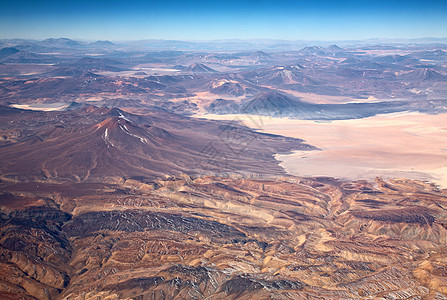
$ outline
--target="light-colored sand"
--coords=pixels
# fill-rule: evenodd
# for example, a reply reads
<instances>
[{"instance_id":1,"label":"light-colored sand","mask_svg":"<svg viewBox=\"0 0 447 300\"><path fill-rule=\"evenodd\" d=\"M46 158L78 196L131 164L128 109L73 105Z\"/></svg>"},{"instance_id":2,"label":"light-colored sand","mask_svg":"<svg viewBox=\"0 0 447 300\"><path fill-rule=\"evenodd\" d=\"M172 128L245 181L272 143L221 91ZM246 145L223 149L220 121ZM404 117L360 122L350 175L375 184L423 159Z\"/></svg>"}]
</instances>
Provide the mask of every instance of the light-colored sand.
<instances>
[{"instance_id":1,"label":"light-colored sand","mask_svg":"<svg viewBox=\"0 0 447 300\"><path fill-rule=\"evenodd\" d=\"M69 104L65 103L58 103L44 104L36 103L34 104L12 104L9 106L16 108L29 110L46 111L56 111L61 110L69 106Z\"/></svg>"},{"instance_id":2,"label":"light-colored sand","mask_svg":"<svg viewBox=\"0 0 447 300\"><path fill-rule=\"evenodd\" d=\"M360 179L372 179L377 176L386 177L394 177L425 180L431 181L447 188L447 114L431 115L416 113L400 113L383 115L357 120L347 120L328 122L322 122L284 119L242 115L207 115L202 117L217 119L241 120L248 126L260 129L265 132L284 135L303 139L323 150L308 152L298 151L290 155L276 155L277 159L281 161L281 165L291 174L302 176L329 176L353 180Z\"/></svg>"}]
</instances>

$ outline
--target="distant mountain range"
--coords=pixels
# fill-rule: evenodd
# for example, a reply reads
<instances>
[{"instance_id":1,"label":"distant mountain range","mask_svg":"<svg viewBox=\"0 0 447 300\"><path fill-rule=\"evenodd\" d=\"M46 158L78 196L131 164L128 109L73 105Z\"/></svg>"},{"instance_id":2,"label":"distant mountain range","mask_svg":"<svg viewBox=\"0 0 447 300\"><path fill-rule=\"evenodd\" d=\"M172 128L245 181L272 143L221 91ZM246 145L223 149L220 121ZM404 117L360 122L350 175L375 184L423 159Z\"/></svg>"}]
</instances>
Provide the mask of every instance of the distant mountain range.
<instances>
[{"instance_id":1,"label":"distant mountain range","mask_svg":"<svg viewBox=\"0 0 447 300\"><path fill-rule=\"evenodd\" d=\"M75 48L96 47L111 48L120 46L144 48L150 48L160 50L167 49L190 50L261 50L266 49L277 50L281 49L288 50L298 50L308 46L312 46L327 47L326 50L332 53L342 51L339 46L348 47L353 47L377 45L384 47L400 47L404 45L411 45L411 47L417 47L421 45L433 44L434 45L447 44L447 38L428 38L406 39L383 39L347 40L320 41L318 40L285 40L263 39L246 39L248 40L235 39L200 41L164 40L155 39L127 41L117 41L113 42L107 41L82 41L65 38L51 38L43 40L11 39L0 39L0 45L15 45L20 44L26 46L36 46L52 48Z\"/></svg>"}]
</instances>

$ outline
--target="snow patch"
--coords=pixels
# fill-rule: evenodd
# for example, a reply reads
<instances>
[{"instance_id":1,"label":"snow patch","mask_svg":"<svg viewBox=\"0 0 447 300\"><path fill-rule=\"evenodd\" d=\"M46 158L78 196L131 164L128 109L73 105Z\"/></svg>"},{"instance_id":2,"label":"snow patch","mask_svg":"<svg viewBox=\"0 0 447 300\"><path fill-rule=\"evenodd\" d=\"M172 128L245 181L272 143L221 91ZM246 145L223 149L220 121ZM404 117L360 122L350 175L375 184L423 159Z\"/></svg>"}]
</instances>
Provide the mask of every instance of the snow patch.
<instances>
[{"instance_id":1,"label":"snow patch","mask_svg":"<svg viewBox=\"0 0 447 300\"><path fill-rule=\"evenodd\" d=\"M107 147L112 146L114 146L114 144L109 140L108 135L108 128L106 128L104 133L103 135L103 139L105 142L107 146Z\"/></svg>"},{"instance_id":2,"label":"snow patch","mask_svg":"<svg viewBox=\"0 0 447 300\"><path fill-rule=\"evenodd\" d=\"M129 122L131 122L128 118L123 115L122 115L120 111L118 111L119 115L119 118L121 118Z\"/></svg>"},{"instance_id":3,"label":"snow patch","mask_svg":"<svg viewBox=\"0 0 447 300\"><path fill-rule=\"evenodd\" d=\"M127 134L131 136L139 139L140 141L140 142L148 144L148 142L146 138L130 133L126 125L122 124L124 125L120 125L120 129Z\"/></svg>"}]
</instances>

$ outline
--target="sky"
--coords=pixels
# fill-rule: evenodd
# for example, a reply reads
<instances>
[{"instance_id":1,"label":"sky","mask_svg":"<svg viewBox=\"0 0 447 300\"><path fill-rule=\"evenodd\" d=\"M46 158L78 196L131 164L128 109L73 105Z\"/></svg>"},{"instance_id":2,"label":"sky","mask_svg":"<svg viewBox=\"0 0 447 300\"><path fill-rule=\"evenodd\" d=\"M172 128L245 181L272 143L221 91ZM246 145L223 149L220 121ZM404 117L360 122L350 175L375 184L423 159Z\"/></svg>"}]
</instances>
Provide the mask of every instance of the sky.
<instances>
[{"instance_id":1,"label":"sky","mask_svg":"<svg viewBox=\"0 0 447 300\"><path fill-rule=\"evenodd\" d=\"M256 0L222 0L216 1L160 0L156 1L122 0L105 0L55 1L23 0L19 1L0 1L0 38L22 38L39 39L64 37L77 39L122 41L145 39L191 40L250 39L312 40L352 40L374 38L396 38L447 37L447 0L404 1L400 0L355 0L338 1L322 0Z\"/></svg>"}]
</instances>

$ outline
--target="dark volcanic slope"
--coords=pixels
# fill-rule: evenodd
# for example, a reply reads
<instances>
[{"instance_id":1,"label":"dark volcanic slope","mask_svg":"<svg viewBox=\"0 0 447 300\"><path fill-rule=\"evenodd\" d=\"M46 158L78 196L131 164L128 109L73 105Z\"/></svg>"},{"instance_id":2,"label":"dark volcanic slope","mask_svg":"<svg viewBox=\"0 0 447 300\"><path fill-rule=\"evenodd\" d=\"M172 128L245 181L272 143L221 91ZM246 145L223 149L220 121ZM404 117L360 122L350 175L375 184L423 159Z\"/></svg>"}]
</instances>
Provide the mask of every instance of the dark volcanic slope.
<instances>
[{"instance_id":1,"label":"dark volcanic slope","mask_svg":"<svg viewBox=\"0 0 447 300\"><path fill-rule=\"evenodd\" d=\"M84 57L73 63L68 65L68 66L76 68L85 71L93 70L100 71L120 71L121 69L115 66L119 66L123 63L115 60L88 57Z\"/></svg>"},{"instance_id":2,"label":"dark volcanic slope","mask_svg":"<svg viewBox=\"0 0 447 300\"><path fill-rule=\"evenodd\" d=\"M440 113L446 111L447 100L435 100L429 101L425 100L415 101L393 101L370 103L323 104L316 104L305 102L275 91L261 93L244 101L238 102L218 99L212 102L208 108L208 112L218 114L242 114L265 115L275 117L285 117L301 119L329 120L350 119L362 118L382 114L406 111L415 111L429 113Z\"/></svg>"},{"instance_id":3,"label":"dark volcanic slope","mask_svg":"<svg viewBox=\"0 0 447 300\"><path fill-rule=\"evenodd\" d=\"M283 112L299 110L302 111L307 111L312 109L314 105L294 99L290 98L283 94L274 91L262 93L243 103L240 108L241 112L249 114L266 114L271 115L280 114Z\"/></svg>"},{"instance_id":4,"label":"dark volcanic slope","mask_svg":"<svg viewBox=\"0 0 447 300\"><path fill-rule=\"evenodd\" d=\"M0 50L0 60L1 60L7 57L17 53L21 51L13 47L6 47L1 49Z\"/></svg>"},{"instance_id":5,"label":"dark volcanic slope","mask_svg":"<svg viewBox=\"0 0 447 300\"><path fill-rule=\"evenodd\" d=\"M447 76L443 75L436 71L432 69L424 68L420 68L422 69L415 70L408 73L402 76L402 79L412 82L425 81L445 81L447 80Z\"/></svg>"},{"instance_id":6,"label":"dark volcanic slope","mask_svg":"<svg viewBox=\"0 0 447 300\"><path fill-rule=\"evenodd\" d=\"M273 157L274 152L287 152L293 149L314 149L296 139L258 133L234 123L199 120L180 116L158 109L153 109L145 116L133 115L117 109L110 109L87 106L76 110L64 112L32 112L4 108L0 114L0 129L4 137L1 148L0 171L3 177L22 179L38 179L73 180L80 181L141 176L152 178L166 174L204 172L226 172L243 171L247 173L262 173L279 174L284 173Z\"/></svg>"},{"instance_id":7,"label":"dark volcanic slope","mask_svg":"<svg viewBox=\"0 0 447 300\"><path fill-rule=\"evenodd\" d=\"M195 63L182 70L185 72L202 73L212 73L216 72L216 71L203 64L199 63Z\"/></svg>"}]
</instances>

